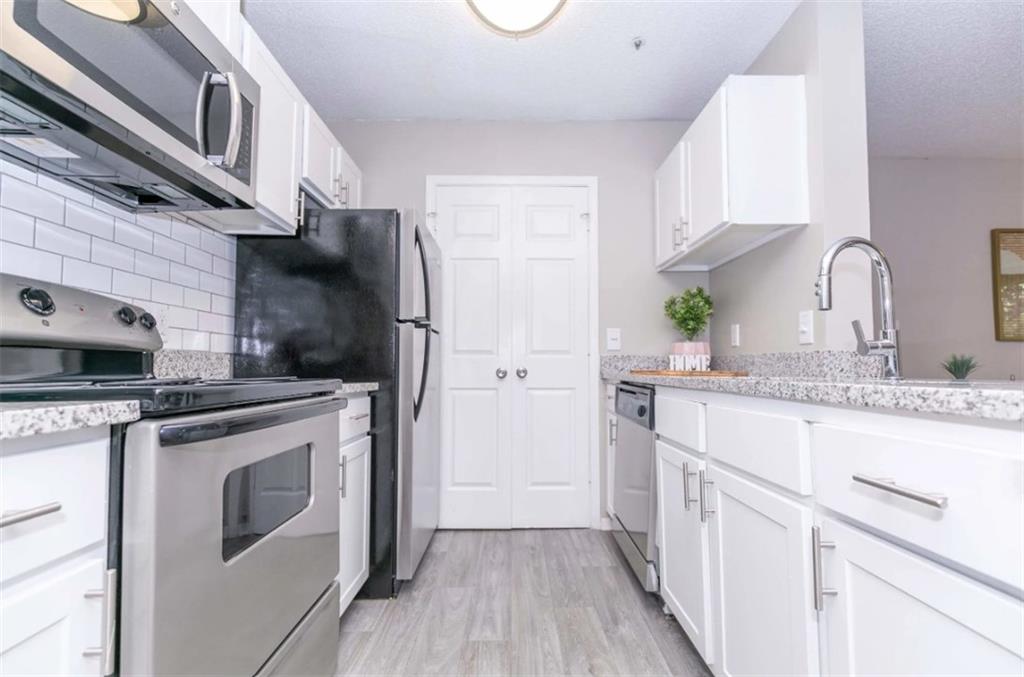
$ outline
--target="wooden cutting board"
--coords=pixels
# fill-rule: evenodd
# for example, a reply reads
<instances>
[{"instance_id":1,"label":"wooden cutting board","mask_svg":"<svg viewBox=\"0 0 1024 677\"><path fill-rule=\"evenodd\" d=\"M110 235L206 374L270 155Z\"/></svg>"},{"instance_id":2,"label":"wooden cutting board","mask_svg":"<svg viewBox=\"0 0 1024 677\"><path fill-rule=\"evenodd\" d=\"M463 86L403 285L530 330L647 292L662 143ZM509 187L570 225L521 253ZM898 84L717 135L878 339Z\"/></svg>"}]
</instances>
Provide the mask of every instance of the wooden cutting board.
<instances>
[{"instance_id":1,"label":"wooden cutting board","mask_svg":"<svg viewBox=\"0 0 1024 677\"><path fill-rule=\"evenodd\" d=\"M745 371L684 371L662 370L631 370L630 373L635 375L650 376L691 377L700 377L704 378L713 377L746 377L750 374Z\"/></svg>"}]
</instances>

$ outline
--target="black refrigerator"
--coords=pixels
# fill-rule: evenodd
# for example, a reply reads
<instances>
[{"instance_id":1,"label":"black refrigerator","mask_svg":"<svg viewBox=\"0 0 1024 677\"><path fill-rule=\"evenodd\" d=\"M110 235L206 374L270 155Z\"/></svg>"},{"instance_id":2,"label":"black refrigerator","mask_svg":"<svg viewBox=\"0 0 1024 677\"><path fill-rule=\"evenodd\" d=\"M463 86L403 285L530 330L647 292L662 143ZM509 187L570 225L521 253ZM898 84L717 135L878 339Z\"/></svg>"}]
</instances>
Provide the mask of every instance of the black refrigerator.
<instances>
[{"instance_id":1,"label":"black refrigerator","mask_svg":"<svg viewBox=\"0 0 1024 677\"><path fill-rule=\"evenodd\" d=\"M440 492L440 337L441 271L440 251L431 233L417 224L413 213L393 210L340 210L310 209L295 236L241 236L237 237L235 377L293 376L303 378L338 378L350 382L377 381L381 388L373 394L370 541L370 575L359 596L384 597L395 595L402 581L411 579L438 524Z\"/></svg>"}]
</instances>

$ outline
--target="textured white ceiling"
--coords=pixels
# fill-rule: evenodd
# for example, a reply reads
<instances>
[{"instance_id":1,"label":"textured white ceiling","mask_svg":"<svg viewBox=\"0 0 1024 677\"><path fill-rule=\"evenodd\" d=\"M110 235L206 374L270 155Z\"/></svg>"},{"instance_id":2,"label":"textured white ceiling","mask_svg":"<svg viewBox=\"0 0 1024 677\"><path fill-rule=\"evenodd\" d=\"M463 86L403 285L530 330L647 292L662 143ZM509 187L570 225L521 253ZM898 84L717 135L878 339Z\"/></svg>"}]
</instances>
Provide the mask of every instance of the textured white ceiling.
<instances>
[{"instance_id":1,"label":"textured white ceiling","mask_svg":"<svg viewBox=\"0 0 1024 677\"><path fill-rule=\"evenodd\" d=\"M554 23L539 34L517 41L497 35L485 28L462 0L245 0L244 13L324 119L559 120L693 119L727 74L744 71L799 4L797 0L706 2L687 0L570 0ZM646 43L638 52L631 41L639 35Z\"/></svg>"},{"instance_id":2,"label":"textured white ceiling","mask_svg":"<svg viewBox=\"0 0 1024 677\"><path fill-rule=\"evenodd\" d=\"M1021 158L1024 145L1024 4L1021 0L948 2L908 0L897 2L872 0L866 3L864 13L869 143L872 154L907 157L966 157Z\"/></svg>"}]
</instances>

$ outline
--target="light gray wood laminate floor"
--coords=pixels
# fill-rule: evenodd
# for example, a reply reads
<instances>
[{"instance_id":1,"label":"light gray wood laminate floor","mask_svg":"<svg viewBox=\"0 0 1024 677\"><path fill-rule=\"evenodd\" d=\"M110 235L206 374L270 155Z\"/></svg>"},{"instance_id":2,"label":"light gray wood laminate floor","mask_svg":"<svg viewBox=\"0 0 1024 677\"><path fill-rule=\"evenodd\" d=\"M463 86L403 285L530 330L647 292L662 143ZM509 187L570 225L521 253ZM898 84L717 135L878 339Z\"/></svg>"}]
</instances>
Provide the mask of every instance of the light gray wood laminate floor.
<instances>
[{"instance_id":1,"label":"light gray wood laminate floor","mask_svg":"<svg viewBox=\"0 0 1024 677\"><path fill-rule=\"evenodd\" d=\"M681 675L705 677L710 674L674 619L663 614L658 599L642 590L608 532L585 530L517 530L509 531L441 531L436 534L414 580L394 600L356 600L342 618L339 647L339 675Z\"/></svg>"}]
</instances>

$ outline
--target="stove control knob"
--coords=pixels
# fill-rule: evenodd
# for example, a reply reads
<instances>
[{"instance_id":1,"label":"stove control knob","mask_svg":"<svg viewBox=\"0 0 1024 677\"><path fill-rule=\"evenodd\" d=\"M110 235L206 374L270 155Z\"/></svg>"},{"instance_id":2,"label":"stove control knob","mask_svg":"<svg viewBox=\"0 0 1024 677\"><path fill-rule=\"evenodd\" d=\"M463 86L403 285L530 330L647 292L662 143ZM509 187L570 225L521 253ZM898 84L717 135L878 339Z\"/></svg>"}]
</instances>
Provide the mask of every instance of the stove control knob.
<instances>
[{"instance_id":1,"label":"stove control knob","mask_svg":"<svg viewBox=\"0 0 1024 677\"><path fill-rule=\"evenodd\" d=\"M151 330L154 329L157 323L155 317L148 312L144 312L139 318L139 322L141 326L147 330Z\"/></svg>"},{"instance_id":2,"label":"stove control knob","mask_svg":"<svg viewBox=\"0 0 1024 677\"><path fill-rule=\"evenodd\" d=\"M55 303L49 293L42 289L33 287L25 287L20 293L20 297L23 305L33 312L43 316L53 314L56 308Z\"/></svg>"},{"instance_id":3,"label":"stove control knob","mask_svg":"<svg viewBox=\"0 0 1024 677\"><path fill-rule=\"evenodd\" d=\"M123 306L117 311L117 316L120 321L129 326L135 323L137 316L134 310L128 306Z\"/></svg>"}]
</instances>

